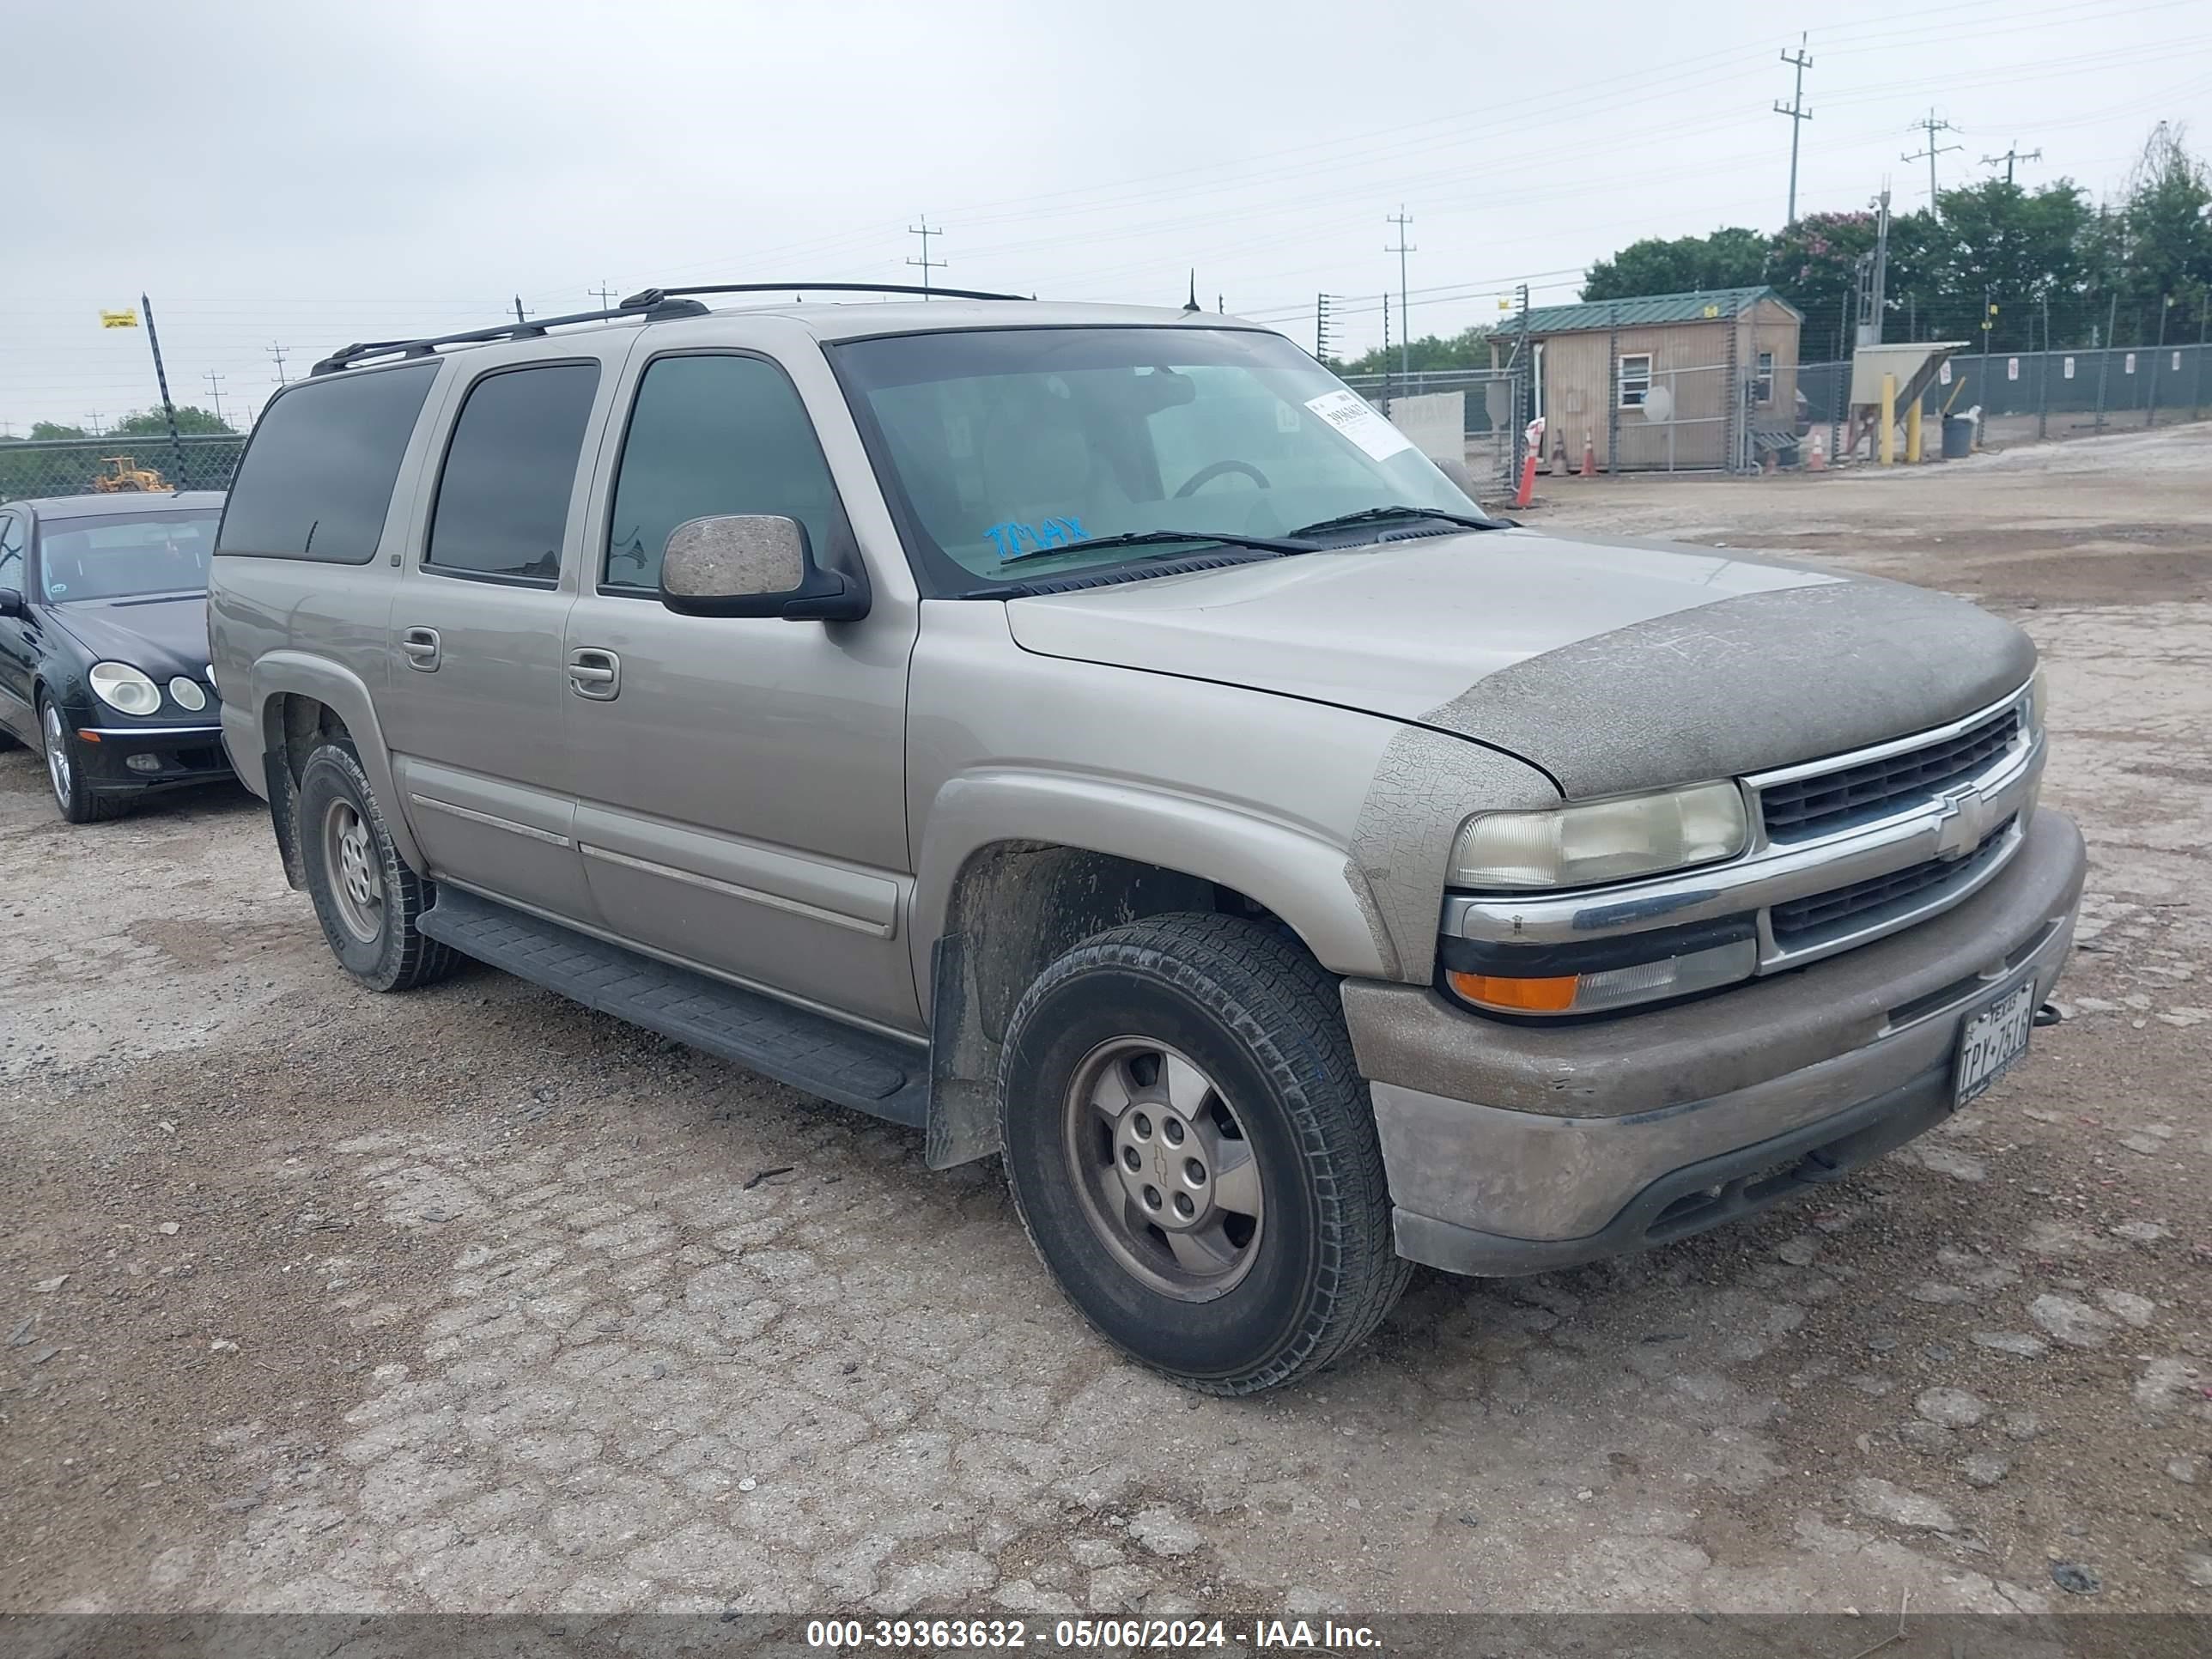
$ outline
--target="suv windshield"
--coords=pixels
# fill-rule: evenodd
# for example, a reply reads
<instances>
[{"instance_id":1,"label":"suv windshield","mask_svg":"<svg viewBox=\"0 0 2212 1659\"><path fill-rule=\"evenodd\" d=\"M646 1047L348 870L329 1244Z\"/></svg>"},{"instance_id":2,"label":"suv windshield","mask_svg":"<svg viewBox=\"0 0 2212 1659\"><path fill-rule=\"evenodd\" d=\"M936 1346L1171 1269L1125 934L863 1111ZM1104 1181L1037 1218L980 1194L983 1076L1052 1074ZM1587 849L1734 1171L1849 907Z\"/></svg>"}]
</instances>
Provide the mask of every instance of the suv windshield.
<instances>
[{"instance_id":1,"label":"suv windshield","mask_svg":"<svg viewBox=\"0 0 2212 1659\"><path fill-rule=\"evenodd\" d=\"M113 514L52 521L42 528L38 547L43 596L49 602L100 600L157 593L204 592L220 513L212 511Z\"/></svg>"},{"instance_id":2,"label":"suv windshield","mask_svg":"<svg viewBox=\"0 0 2212 1659\"><path fill-rule=\"evenodd\" d=\"M1306 354L1280 337L1261 331L1189 326L1012 329L928 333L849 342L831 347L833 360L890 487L926 591L945 597L1006 580L1046 579L1175 555L1173 545L1089 547L1085 543L1160 531L1281 538L1304 526L1395 505L1477 517L1480 510L1389 422Z\"/></svg>"}]
</instances>

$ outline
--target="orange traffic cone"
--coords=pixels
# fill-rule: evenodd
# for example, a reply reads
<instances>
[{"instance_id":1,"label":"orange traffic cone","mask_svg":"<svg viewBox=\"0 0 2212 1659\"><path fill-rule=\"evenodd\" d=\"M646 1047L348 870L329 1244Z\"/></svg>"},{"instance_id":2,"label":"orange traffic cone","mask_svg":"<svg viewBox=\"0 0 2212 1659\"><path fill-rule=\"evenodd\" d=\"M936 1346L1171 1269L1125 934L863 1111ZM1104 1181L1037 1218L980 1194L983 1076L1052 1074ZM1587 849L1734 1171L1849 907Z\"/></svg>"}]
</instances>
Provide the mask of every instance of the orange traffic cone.
<instances>
[{"instance_id":1,"label":"orange traffic cone","mask_svg":"<svg viewBox=\"0 0 2212 1659\"><path fill-rule=\"evenodd\" d=\"M1816 431L1812 434L1809 453L1807 463L1807 471L1814 472L1826 471L1826 462L1824 438Z\"/></svg>"}]
</instances>

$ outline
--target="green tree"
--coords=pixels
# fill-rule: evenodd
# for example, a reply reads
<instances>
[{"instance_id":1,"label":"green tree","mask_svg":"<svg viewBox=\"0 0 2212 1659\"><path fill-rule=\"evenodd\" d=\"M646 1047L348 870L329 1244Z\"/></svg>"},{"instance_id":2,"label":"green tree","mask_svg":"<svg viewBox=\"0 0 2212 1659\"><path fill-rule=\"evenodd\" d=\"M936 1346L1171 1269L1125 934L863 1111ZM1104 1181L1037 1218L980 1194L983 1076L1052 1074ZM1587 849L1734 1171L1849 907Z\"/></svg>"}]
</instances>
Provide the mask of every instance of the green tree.
<instances>
[{"instance_id":1,"label":"green tree","mask_svg":"<svg viewBox=\"0 0 2212 1659\"><path fill-rule=\"evenodd\" d=\"M82 428L46 421L33 422L29 429L30 441L45 441L83 438L89 435Z\"/></svg>"},{"instance_id":2,"label":"green tree","mask_svg":"<svg viewBox=\"0 0 2212 1659\"><path fill-rule=\"evenodd\" d=\"M1490 367L1489 340L1492 331L1488 325L1476 325L1452 337L1427 336L1413 339L1404 353L1408 368L1415 371L1435 371ZM1352 360L1330 359L1328 367L1340 375L1397 374L1401 364L1400 347L1395 343L1387 348L1379 346Z\"/></svg>"},{"instance_id":3,"label":"green tree","mask_svg":"<svg viewBox=\"0 0 2212 1659\"><path fill-rule=\"evenodd\" d=\"M120 437L168 435L168 417L158 408L131 413L118 421L111 429L111 435ZM175 410L177 431L182 434L235 434L235 428L213 414L197 406L178 406Z\"/></svg>"},{"instance_id":4,"label":"green tree","mask_svg":"<svg viewBox=\"0 0 2212 1659\"><path fill-rule=\"evenodd\" d=\"M1761 283L1771 239L1762 233L1743 228L1721 228L1705 236L1642 240L1588 267L1580 298L1589 301L1755 285Z\"/></svg>"},{"instance_id":5,"label":"green tree","mask_svg":"<svg viewBox=\"0 0 2212 1659\"><path fill-rule=\"evenodd\" d=\"M1905 289L1926 321L1917 331L1925 337L1964 339L1979 347L1986 303L1996 305L1988 344L1994 349L2023 349L2039 343L2040 311L2047 301L2059 321L2078 323L2094 269L2096 218L2083 191L2066 179L2029 192L2000 178L1941 193L1941 219L1929 225L1923 270L1918 283Z\"/></svg>"},{"instance_id":6,"label":"green tree","mask_svg":"<svg viewBox=\"0 0 2212 1659\"><path fill-rule=\"evenodd\" d=\"M2212 291L2212 220L2205 216L2212 202L2212 171L2187 151L2185 129L2160 123L2152 134L2130 180L2126 198L2116 217L2106 222L2106 254L2120 305L2119 337L2141 343L2158 337L2160 309L2170 296L2173 305L2166 322L2169 337L2200 330L2209 291Z\"/></svg>"}]
</instances>

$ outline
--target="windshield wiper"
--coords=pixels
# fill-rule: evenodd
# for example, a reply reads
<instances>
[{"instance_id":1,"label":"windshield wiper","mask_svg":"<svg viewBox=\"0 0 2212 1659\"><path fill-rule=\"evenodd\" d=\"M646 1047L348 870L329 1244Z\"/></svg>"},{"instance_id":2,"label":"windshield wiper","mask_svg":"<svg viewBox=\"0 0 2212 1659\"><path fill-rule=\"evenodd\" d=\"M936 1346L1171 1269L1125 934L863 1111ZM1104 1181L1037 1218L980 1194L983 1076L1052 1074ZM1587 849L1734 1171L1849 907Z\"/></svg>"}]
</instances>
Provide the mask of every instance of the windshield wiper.
<instances>
[{"instance_id":1,"label":"windshield wiper","mask_svg":"<svg viewBox=\"0 0 2212 1659\"><path fill-rule=\"evenodd\" d=\"M1163 529L1096 537L1014 554L1000 561L1002 566L1030 560L1119 547L1133 547L1177 543L1211 543L1249 548L1280 555L1307 553L1315 550L1305 543L1254 537L1228 532L1168 530Z\"/></svg>"},{"instance_id":2,"label":"windshield wiper","mask_svg":"<svg viewBox=\"0 0 2212 1659\"><path fill-rule=\"evenodd\" d=\"M1477 530L1491 530L1506 527L1498 520L1407 505L1385 505L1350 513L1302 526L1290 533L1301 538L1373 522L1419 518L1434 519Z\"/></svg>"}]
</instances>

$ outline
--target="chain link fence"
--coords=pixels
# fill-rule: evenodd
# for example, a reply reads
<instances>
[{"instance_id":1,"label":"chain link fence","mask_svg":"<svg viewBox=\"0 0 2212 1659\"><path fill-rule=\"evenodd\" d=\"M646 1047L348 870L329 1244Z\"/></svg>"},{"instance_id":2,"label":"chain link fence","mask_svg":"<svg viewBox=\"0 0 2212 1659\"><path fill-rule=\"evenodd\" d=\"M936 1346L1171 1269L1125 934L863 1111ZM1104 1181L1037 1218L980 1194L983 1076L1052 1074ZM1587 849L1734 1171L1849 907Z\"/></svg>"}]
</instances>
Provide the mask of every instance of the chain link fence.
<instances>
[{"instance_id":1,"label":"chain link fence","mask_svg":"<svg viewBox=\"0 0 2212 1659\"><path fill-rule=\"evenodd\" d=\"M0 501L71 495L94 492L227 489L246 441L242 434L185 435L173 441L165 435L27 441L0 440Z\"/></svg>"},{"instance_id":2,"label":"chain link fence","mask_svg":"<svg viewBox=\"0 0 2212 1659\"><path fill-rule=\"evenodd\" d=\"M1356 374L1345 376L1346 384L1389 416L1398 405L1438 394L1462 394L1465 465L1480 483L1510 483L1516 474L1528 409L1528 390L1526 374L1518 368L1414 371L1401 374Z\"/></svg>"}]
</instances>

